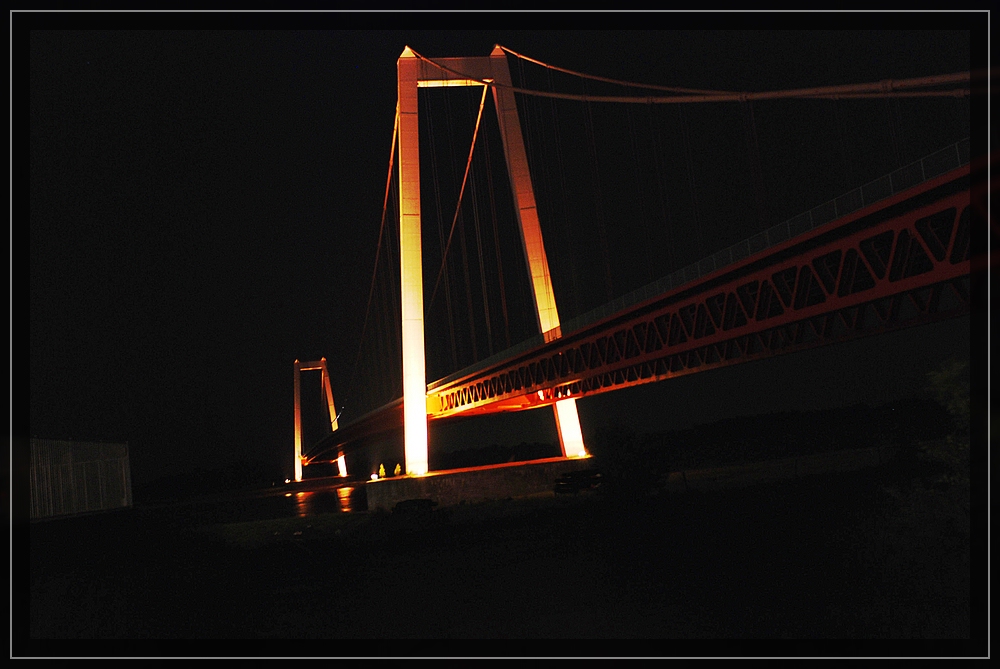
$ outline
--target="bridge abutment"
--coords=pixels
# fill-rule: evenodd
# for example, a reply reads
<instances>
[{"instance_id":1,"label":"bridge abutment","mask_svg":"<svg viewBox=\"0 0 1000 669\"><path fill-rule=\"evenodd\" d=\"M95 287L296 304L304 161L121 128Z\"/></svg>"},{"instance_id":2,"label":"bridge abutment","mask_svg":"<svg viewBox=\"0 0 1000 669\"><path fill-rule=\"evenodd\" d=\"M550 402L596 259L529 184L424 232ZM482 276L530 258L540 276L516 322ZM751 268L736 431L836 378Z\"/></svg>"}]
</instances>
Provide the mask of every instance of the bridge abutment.
<instances>
[{"instance_id":1,"label":"bridge abutment","mask_svg":"<svg viewBox=\"0 0 1000 669\"><path fill-rule=\"evenodd\" d=\"M552 491L556 479L564 473L594 467L592 459L588 457L570 459L558 458L473 468L433 472L417 477L399 477L370 481L365 484L365 489L369 511L392 511L399 502L418 499L431 500L440 508L465 503L472 503L528 496Z\"/></svg>"}]
</instances>

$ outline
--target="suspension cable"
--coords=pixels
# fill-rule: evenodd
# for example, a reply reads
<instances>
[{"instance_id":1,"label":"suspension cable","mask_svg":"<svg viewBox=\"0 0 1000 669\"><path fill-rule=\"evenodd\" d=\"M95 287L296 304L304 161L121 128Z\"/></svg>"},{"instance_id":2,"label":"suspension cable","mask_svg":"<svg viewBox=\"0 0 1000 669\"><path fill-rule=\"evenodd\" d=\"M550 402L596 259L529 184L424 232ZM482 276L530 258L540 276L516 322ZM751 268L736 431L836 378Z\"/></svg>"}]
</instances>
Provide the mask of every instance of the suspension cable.
<instances>
[{"instance_id":1,"label":"suspension cable","mask_svg":"<svg viewBox=\"0 0 1000 669\"><path fill-rule=\"evenodd\" d=\"M560 224L558 229L561 233L563 238L574 244L574 253L578 253L577 241L579 237L568 228L567 204L568 196L566 161L562 152L563 141L559 130L561 125L555 99L549 98L549 112L553 121L553 143L556 154L556 166L558 182L559 201L562 205L560 215L553 216ZM568 297L573 300L573 307L572 312L574 316L583 312L580 306L581 296L585 293L580 288L579 274L576 263L570 263L570 273L573 289L572 293ZM551 70L547 73L547 83L550 89L553 87Z\"/></svg>"},{"instance_id":2,"label":"suspension cable","mask_svg":"<svg viewBox=\"0 0 1000 669\"><path fill-rule=\"evenodd\" d=\"M488 192L489 194L490 212L493 234L497 276L498 280L500 301L504 325L505 343L508 349L511 345L510 338L509 319L507 306L505 284L498 226L496 205L493 186L492 161L489 148L489 133L484 135L484 146L487 182L489 186Z\"/></svg>"},{"instance_id":3,"label":"suspension cable","mask_svg":"<svg viewBox=\"0 0 1000 669\"><path fill-rule=\"evenodd\" d=\"M843 106L838 101L834 106L835 121L837 126L837 132L842 158L844 184L851 184L855 182L853 175L852 162L849 155L848 146L845 129L844 112Z\"/></svg>"},{"instance_id":4,"label":"suspension cable","mask_svg":"<svg viewBox=\"0 0 1000 669\"><path fill-rule=\"evenodd\" d=\"M747 165L758 221L761 228L766 227L767 219L765 212L765 195L762 170L760 165L759 148L756 130L756 123L754 115L753 101L748 101L741 111L740 115L744 131L744 140L747 150Z\"/></svg>"},{"instance_id":5,"label":"suspension cable","mask_svg":"<svg viewBox=\"0 0 1000 669\"><path fill-rule=\"evenodd\" d=\"M678 107L678 112L687 160L688 172L695 225L698 242L698 250L700 255L705 255L705 247L703 239L703 233L698 213L698 205L693 160L691 150L690 134L688 125L685 121L682 108Z\"/></svg>"},{"instance_id":6,"label":"suspension cable","mask_svg":"<svg viewBox=\"0 0 1000 669\"><path fill-rule=\"evenodd\" d=\"M445 244L441 196L441 190L436 145L435 141L428 143L432 168L432 176L434 188L434 202L436 217L439 249L444 249ZM459 369L458 358L458 347L455 330L450 281L450 273L446 271L444 275L445 307L447 316L451 349L451 370ZM428 104L426 117L431 137L435 137L434 122L434 114L430 113L430 109Z\"/></svg>"},{"instance_id":7,"label":"suspension cable","mask_svg":"<svg viewBox=\"0 0 1000 669\"><path fill-rule=\"evenodd\" d=\"M394 368L392 377L396 379L390 401L402 397L402 338L401 283L400 279L401 271L401 251L400 226L396 225L391 227L391 233L388 238L391 257L394 262L393 269L398 273L390 277L389 284L391 291L392 305L390 309L392 326L391 330L395 347L389 357L397 367ZM401 209L399 196L392 199L396 221L401 220ZM401 187L397 181L397 190ZM394 373L398 369L398 376ZM391 246L395 241L395 247Z\"/></svg>"},{"instance_id":8,"label":"suspension cable","mask_svg":"<svg viewBox=\"0 0 1000 669\"><path fill-rule=\"evenodd\" d=\"M783 99L788 98L823 99L837 99L845 97L966 97L970 95L970 88L918 91L907 90L971 82L971 72L964 72L905 79L889 79L866 83L759 92L747 92L711 91L669 96L601 96L555 93L517 87L478 78L455 70L413 52L417 58L441 70L464 79L505 88L521 94L593 102L610 102L646 104L702 103L707 102L743 102L749 100ZM634 84L561 70L568 73L614 83L659 90L676 90L671 88L641 84ZM694 91L697 89L675 89L681 91Z\"/></svg>"},{"instance_id":9,"label":"suspension cable","mask_svg":"<svg viewBox=\"0 0 1000 669\"><path fill-rule=\"evenodd\" d=\"M475 231L477 253L479 262L480 286L482 296L487 338L487 355L493 355L492 323L490 315L488 291L486 277L479 209L479 199L477 195L477 190L474 183L471 193L472 213ZM475 182L475 175L473 171L472 176Z\"/></svg>"},{"instance_id":10,"label":"suspension cable","mask_svg":"<svg viewBox=\"0 0 1000 669\"><path fill-rule=\"evenodd\" d=\"M632 177L634 183L641 183L640 172L640 155L638 147L636 121L631 108L628 108L627 116L628 120L629 139L632 156L631 163L633 168ZM653 267L652 252L653 244L644 244L646 264L646 282L652 282L656 277ZM640 220L649 220L645 197L634 198L638 204Z\"/></svg>"},{"instance_id":11,"label":"suspension cable","mask_svg":"<svg viewBox=\"0 0 1000 669\"><path fill-rule=\"evenodd\" d=\"M394 158L399 126L399 106L397 102L395 114L386 185L381 219L376 250L376 254L360 339L357 354L348 387L352 388L358 370L369 317L373 294L375 286L380 252L385 224L388 201L393 172Z\"/></svg>"},{"instance_id":12,"label":"suspension cable","mask_svg":"<svg viewBox=\"0 0 1000 669\"><path fill-rule=\"evenodd\" d=\"M609 245L604 217L604 212L602 190L600 186L600 167L597 155L593 116L591 106L589 102L585 104L585 126L589 142L592 169L593 187L592 191L594 207L597 223L601 254L604 265L605 293L607 302L613 299L613 288L609 252Z\"/></svg>"},{"instance_id":13,"label":"suspension cable","mask_svg":"<svg viewBox=\"0 0 1000 669\"><path fill-rule=\"evenodd\" d=\"M667 263L671 270L675 269L676 260L674 248L674 239L672 231L672 224L671 213L668 201L670 196L665 193L664 181L665 177L665 169L661 161L661 154L659 125L655 123L652 104L646 107L649 113L650 125L653 142L654 169L657 176L657 189L664 228L666 232Z\"/></svg>"},{"instance_id":14,"label":"suspension cable","mask_svg":"<svg viewBox=\"0 0 1000 669\"><path fill-rule=\"evenodd\" d=\"M718 91L664 86L629 82L582 73L551 65L523 55L501 45L498 45L501 50L515 57L551 70L583 78L634 88L640 88L665 91L669 92L711 95L731 95L737 93L732 91Z\"/></svg>"},{"instance_id":15,"label":"suspension cable","mask_svg":"<svg viewBox=\"0 0 1000 669\"><path fill-rule=\"evenodd\" d=\"M442 264L439 270L430 302L428 306L432 306L446 265L447 254L451 244L461 208L461 204L464 192L472 162L472 158L477 138L488 89L488 84L484 84L484 87L469 153L464 173L456 206L456 210L446 243L442 253Z\"/></svg>"},{"instance_id":16,"label":"suspension cable","mask_svg":"<svg viewBox=\"0 0 1000 669\"><path fill-rule=\"evenodd\" d=\"M467 328L465 332L469 337L463 340L463 344L467 343L467 348L471 350L472 359L468 362L478 360L477 347L478 340L474 315L471 284L469 268L468 247L466 236L466 227L463 214L459 208L458 218L455 222L457 226L458 240L458 245L460 249L460 270L462 278L462 284L464 288L465 308L464 314L467 319ZM451 130L451 121L454 117L451 105L451 96L445 96L446 108L446 116ZM449 148L451 155L451 165L457 164L454 154L455 148L454 143L450 143ZM447 259L446 255L442 254L442 260ZM455 136L450 131L447 136ZM463 361L467 360L467 357L463 357Z\"/></svg>"}]
</instances>

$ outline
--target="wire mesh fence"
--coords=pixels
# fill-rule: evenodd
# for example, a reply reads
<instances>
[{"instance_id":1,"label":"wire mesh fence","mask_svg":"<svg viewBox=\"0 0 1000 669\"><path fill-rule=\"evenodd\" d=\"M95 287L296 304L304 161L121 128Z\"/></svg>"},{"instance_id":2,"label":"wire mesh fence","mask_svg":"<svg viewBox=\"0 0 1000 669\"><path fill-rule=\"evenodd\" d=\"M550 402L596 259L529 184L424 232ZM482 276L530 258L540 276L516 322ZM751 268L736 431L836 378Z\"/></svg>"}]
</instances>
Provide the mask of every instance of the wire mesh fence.
<instances>
[{"instance_id":1,"label":"wire mesh fence","mask_svg":"<svg viewBox=\"0 0 1000 669\"><path fill-rule=\"evenodd\" d=\"M113 443L92 443L30 439L30 520L130 507L132 503L131 475L127 444Z\"/></svg>"}]
</instances>

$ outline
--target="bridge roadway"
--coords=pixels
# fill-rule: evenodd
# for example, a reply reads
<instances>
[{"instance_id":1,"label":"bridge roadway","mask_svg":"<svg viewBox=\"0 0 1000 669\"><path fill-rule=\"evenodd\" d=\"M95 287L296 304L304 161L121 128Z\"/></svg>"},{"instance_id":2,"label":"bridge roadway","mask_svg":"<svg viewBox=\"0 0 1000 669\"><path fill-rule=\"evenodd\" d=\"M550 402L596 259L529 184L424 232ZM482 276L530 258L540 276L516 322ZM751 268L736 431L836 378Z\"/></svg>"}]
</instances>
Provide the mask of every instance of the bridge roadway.
<instances>
[{"instance_id":1,"label":"bridge roadway","mask_svg":"<svg viewBox=\"0 0 1000 669\"><path fill-rule=\"evenodd\" d=\"M628 306L621 299L591 313L592 322L569 321L564 331L548 333L427 386L428 420L537 408L567 397L581 397L779 354L969 314L973 259L970 230L986 217L987 188L985 159L934 176L863 207L869 185L859 190L854 211L794 234L797 218L785 224L784 236L767 231L780 240L760 250L753 246L759 235L745 242L743 258L686 281L674 274L637 292L641 299ZM355 419L314 446L313 454L354 451L362 439L402 427L402 399ZM738 257L739 245L730 248L729 259Z\"/></svg>"}]
</instances>

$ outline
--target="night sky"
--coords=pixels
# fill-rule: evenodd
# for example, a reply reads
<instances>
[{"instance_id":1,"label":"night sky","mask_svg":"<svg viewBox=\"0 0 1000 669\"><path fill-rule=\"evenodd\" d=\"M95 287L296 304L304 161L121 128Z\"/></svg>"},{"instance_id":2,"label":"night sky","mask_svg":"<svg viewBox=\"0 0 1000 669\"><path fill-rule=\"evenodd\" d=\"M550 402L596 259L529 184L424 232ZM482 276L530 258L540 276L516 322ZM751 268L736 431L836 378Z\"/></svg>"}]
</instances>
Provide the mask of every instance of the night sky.
<instances>
[{"instance_id":1,"label":"night sky","mask_svg":"<svg viewBox=\"0 0 1000 669\"><path fill-rule=\"evenodd\" d=\"M354 389L347 386L359 346L382 210L396 95L396 60L407 44L424 57L486 56L496 43L552 65L616 79L695 88L755 91L865 82L968 71L974 53L969 30L982 22L945 14L927 31L912 31L903 14L872 22L878 30L839 32L568 30L575 18L595 25L594 15L538 20L550 30L440 30L434 19L482 27L475 15L351 16L231 15L213 17L133 15L100 21L98 15L31 17L31 37L14 27L13 166L29 165L13 186L12 268L22 263L21 212L28 213L30 434L42 438L129 442L135 484L196 467L213 469L242 458L265 461L277 478L292 475L292 363L327 357L335 396L350 422ZM688 134L660 140L678 174L669 203L670 239L634 232L611 234L605 246L615 298L652 273L685 265L969 135L969 102L953 100L859 105L796 101L755 107L756 154L748 153L742 113L687 105L681 110L654 110ZM926 373L950 355L969 355L968 318L864 341L749 364L580 401L585 435L616 420L646 431L682 427L730 416L884 402L919 391ZM555 439L550 411L488 419L437 434L442 448ZM561 252L549 250L555 276L602 276L605 260L563 243ZM653 244L661 264L629 276L630 258ZM561 294L559 279L556 286L564 320L595 305ZM759 165L760 181L727 179L724 165L744 166ZM428 301L437 266L424 272ZM11 348L16 370L24 355L17 342ZM20 310L13 309L12 332L22 330ZM747 215L713 210L734 203ZM751 23L770 29L774 24L755 14ZM524 270L505 261L505 274ZM718 25L739 28L729 15ZM697 206L686 200L695 183ZM650 25L671 23L660 13ZM695 28L713 27L706 15ZM515 25L508 13L496 24ZM406 23L425 30L396 30Z\"/></svg>"}]
</instances>

